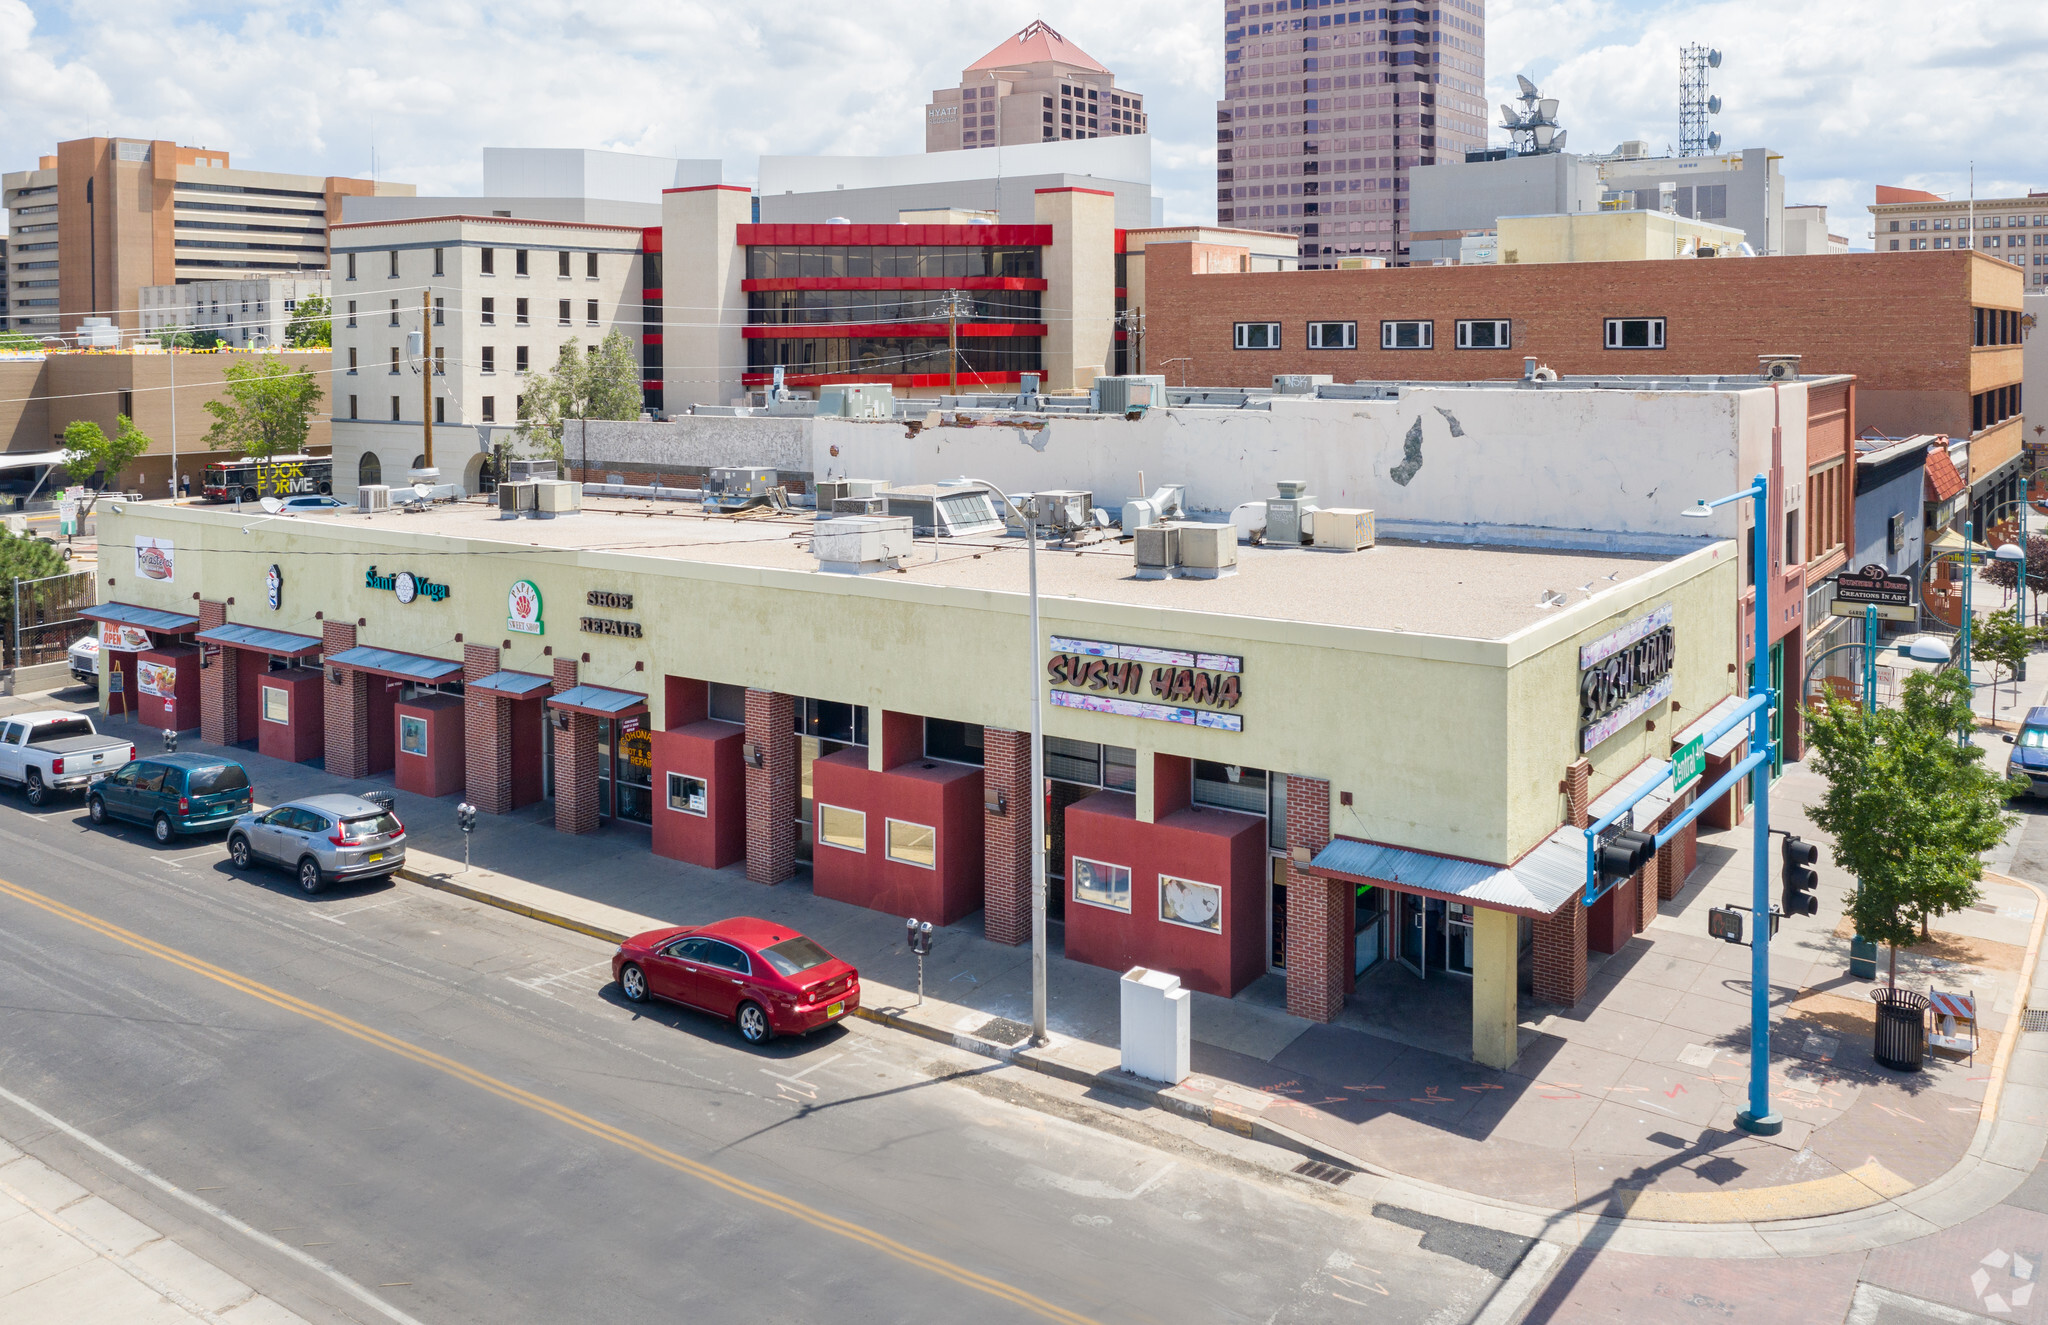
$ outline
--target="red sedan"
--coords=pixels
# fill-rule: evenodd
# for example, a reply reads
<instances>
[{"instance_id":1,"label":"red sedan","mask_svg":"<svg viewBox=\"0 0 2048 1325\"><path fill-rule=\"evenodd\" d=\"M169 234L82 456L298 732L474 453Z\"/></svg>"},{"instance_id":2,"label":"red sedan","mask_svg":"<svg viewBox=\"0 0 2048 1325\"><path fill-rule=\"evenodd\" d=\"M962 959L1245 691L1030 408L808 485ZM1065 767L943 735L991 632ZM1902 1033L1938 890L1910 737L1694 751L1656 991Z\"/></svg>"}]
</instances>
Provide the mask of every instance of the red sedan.
<instances>
[{"instance_id":1,"label":"red sedan","mask_svg":"<svg viewBox=\"0 0 2048 1325\"><path fill-rule=\"evenodd\" d=\"M804 1034L848 1016L859 1006L858 971L788 926L742 916L700 926L659 928L624 941L613 958L614 978L627 999L636 1003L658 998L690 1006L734 1022L745 1040L758 1045L778 1034Z\"/></svg>"}]
</instances>

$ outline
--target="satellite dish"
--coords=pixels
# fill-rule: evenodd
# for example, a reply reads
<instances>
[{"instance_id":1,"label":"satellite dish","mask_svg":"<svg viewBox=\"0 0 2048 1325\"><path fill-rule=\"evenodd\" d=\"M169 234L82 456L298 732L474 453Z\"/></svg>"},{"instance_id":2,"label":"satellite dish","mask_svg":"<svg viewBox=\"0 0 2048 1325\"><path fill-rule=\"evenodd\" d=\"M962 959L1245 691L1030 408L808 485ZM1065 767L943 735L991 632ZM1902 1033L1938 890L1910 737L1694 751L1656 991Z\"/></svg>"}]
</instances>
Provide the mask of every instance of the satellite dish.
<instances>
[{"instance_id":1,"label":"satellite dish","mask_svg":"<svg viewBox=\"0 0 2048 1325\"><path fill-rule=\"evenodd\" d=\"M1723 103L1721 98L1717 96L1711 96L1708 100L1707 109L1710 114L1717 114L1721 112Z\"/></svg>"},{"instance_id":2,"label":"satellite dish","mask_svg":"<svg viewBox=\"0 0 2048 1325\"><path fill-rule=\"evenodd\" d=\"M1707 54L1707 62L1710 68L1720 68L1722 61L1722 53L1717 49L1710 49Z\"/></svg>"},{"instance_id":3,"label":"satellite dish","mask_svg":"<svg viewBox=\"0 0 2048 1325\"><path fill-rule=\"evenodd\" d=\"M284 503L281 499L274 497L265 497L260 499L259 505L268 514L275 514L282 509Z\"/></svg>"},{"instance_id":4,"label":"satellite dish","mask_svg":"<svg viewBox=\"0 0 2048 1325\"><path fill-rule=\"evenodd\" d=\"M1517 79L1523 97L1533 99L1539 95L1537 86L1526 77L1518 74Z\"/></svg>"},{"instance_id":5,"label":"satellite dish","mask_svg":"<svg viewBox=\"0 0 2048 1325\"><path fill-rule=\"evenodd\" d=\"M1710 133L1706 139L1707 146L1710 151L1718 151L1722 144L1722 136L1718 133Z\"/></svg>"},{"instance_id":6,"label":"satellite dish","mask_svg":"<svg viewBox=\"0 0 2048 1325\"><path fill-rule=\"evenodd\" d=\"M1555 119L1560 99L1552 98L1547 98L1539 101L1537 105L1537 113L1542 119L1549 120Z\"/></svg>"},{"instance_id":7,"label":"satellite dish","mask_svg":"<svg viewBox=\"0 0 2048 1325\"><path fill-rule=\"evenodd\" d=\"M1503 127L1512 128L1518 127L1521 122L1521 114L1509 104L1503 103L1500 108L1502 113L1502 121Z\"/></svg>"},{"instance_id":8,"label":"satellite dish","mask_svg":"<svg viewBox=\"0 0 2048 1325\"><path fill-rule=\"evenodd\" d=\"M1565 145L1568 131L1560 129L1556 133L1551 143L1551 147L1555 150L1562 151Z\"/></svg>"},{"instance_id":9,"label":"satellite dish","mask_svg":"<svg viewBox=\"0 0 2048 1325\"><path fill-rule=\"evenodd\" d=\"M430 485L423 483L417 483L411 486L419 501L424 501L430 499L433 490Z\"/></svg>"}]
</instances>

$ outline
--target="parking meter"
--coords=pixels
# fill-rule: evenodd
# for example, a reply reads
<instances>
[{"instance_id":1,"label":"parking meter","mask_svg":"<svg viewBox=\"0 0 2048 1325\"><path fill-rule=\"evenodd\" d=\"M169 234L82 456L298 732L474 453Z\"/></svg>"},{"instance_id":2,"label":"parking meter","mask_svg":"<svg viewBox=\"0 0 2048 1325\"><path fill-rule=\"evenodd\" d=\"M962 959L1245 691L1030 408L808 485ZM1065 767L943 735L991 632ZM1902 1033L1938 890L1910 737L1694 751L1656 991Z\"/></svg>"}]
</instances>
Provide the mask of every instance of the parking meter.
<instances>
[{"instance_id":1,"label":"parking meter","mask_svg":"<svg viewBox=\"0 0 2048 1325\"><path fill-rule=\"evenodd\" d=\"M456 812L459 827L464 835L464 865L465 871L469 868L471 836L475 829L478 811L476 807L466 801L458 804Z\"/></svg>"},{"instance_id":2,"label":"parking meter","mask_svg":"<svg viewBox=\"0 0 2048 1325\"><path fill-rule=\"evenodd\" d=\"M162 733L163 748L166 754L175 753L177 749L177 733L175 729L165 728Z\"/></svg>"},{"instance_id":3,"label":"parking meter","mask_svg":"<svg viewBox=\"0 0 2048 1325\"><path fill-rule=\"evenodd\" d=\"M907 941L911 950L918 957L918 1006L922 1005L923 997L925 957L933 950L934 926L929 922L919 922L915 917L906 921Z\"/></svg>"}]
</instances>

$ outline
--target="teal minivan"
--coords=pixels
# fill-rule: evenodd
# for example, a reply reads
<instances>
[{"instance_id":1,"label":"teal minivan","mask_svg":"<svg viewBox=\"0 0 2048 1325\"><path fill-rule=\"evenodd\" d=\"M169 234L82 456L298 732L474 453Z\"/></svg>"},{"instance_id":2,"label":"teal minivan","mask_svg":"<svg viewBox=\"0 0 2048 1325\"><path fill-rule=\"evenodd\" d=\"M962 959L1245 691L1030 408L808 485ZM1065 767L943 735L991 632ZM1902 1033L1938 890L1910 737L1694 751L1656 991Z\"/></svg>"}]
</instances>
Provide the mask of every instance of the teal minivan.
<instances>
[{"instance_id":1,"label":"teal minivan","mask_svg":"<svg viewBox=\"0 0 2048 1325\"><path fill-rule=\"evenodd\" d=\"M244 767L233 761L196 753L162 755L133 760L93 783L88 794L88 814L95 825L114 817L150 825L158 842L167 843L180 834L224 828L253 806L253 789Z\"/></svg>"}]
</instances>

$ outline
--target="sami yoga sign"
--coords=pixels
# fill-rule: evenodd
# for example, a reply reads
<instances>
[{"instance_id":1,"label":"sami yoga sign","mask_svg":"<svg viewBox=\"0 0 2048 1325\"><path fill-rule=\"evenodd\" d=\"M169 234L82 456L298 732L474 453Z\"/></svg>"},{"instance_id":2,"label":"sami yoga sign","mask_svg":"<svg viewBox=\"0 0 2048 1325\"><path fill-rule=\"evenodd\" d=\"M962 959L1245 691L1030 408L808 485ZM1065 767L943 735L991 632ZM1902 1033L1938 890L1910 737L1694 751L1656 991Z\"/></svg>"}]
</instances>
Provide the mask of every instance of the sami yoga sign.
<instances>
[{"instance_id":1,"label":"sami yoga sign","mask_svg":"<svg viewBox=\"0 0 2048 1325\"><path fill-rule=\"evenodd\" d=\"M1244 719L1234 711L1242 695L1242 661L1239 657L1054 636L1050 640L1053 653L1047 669L1055 706L1242 732Z\"/></svg>"}]
</instances>

